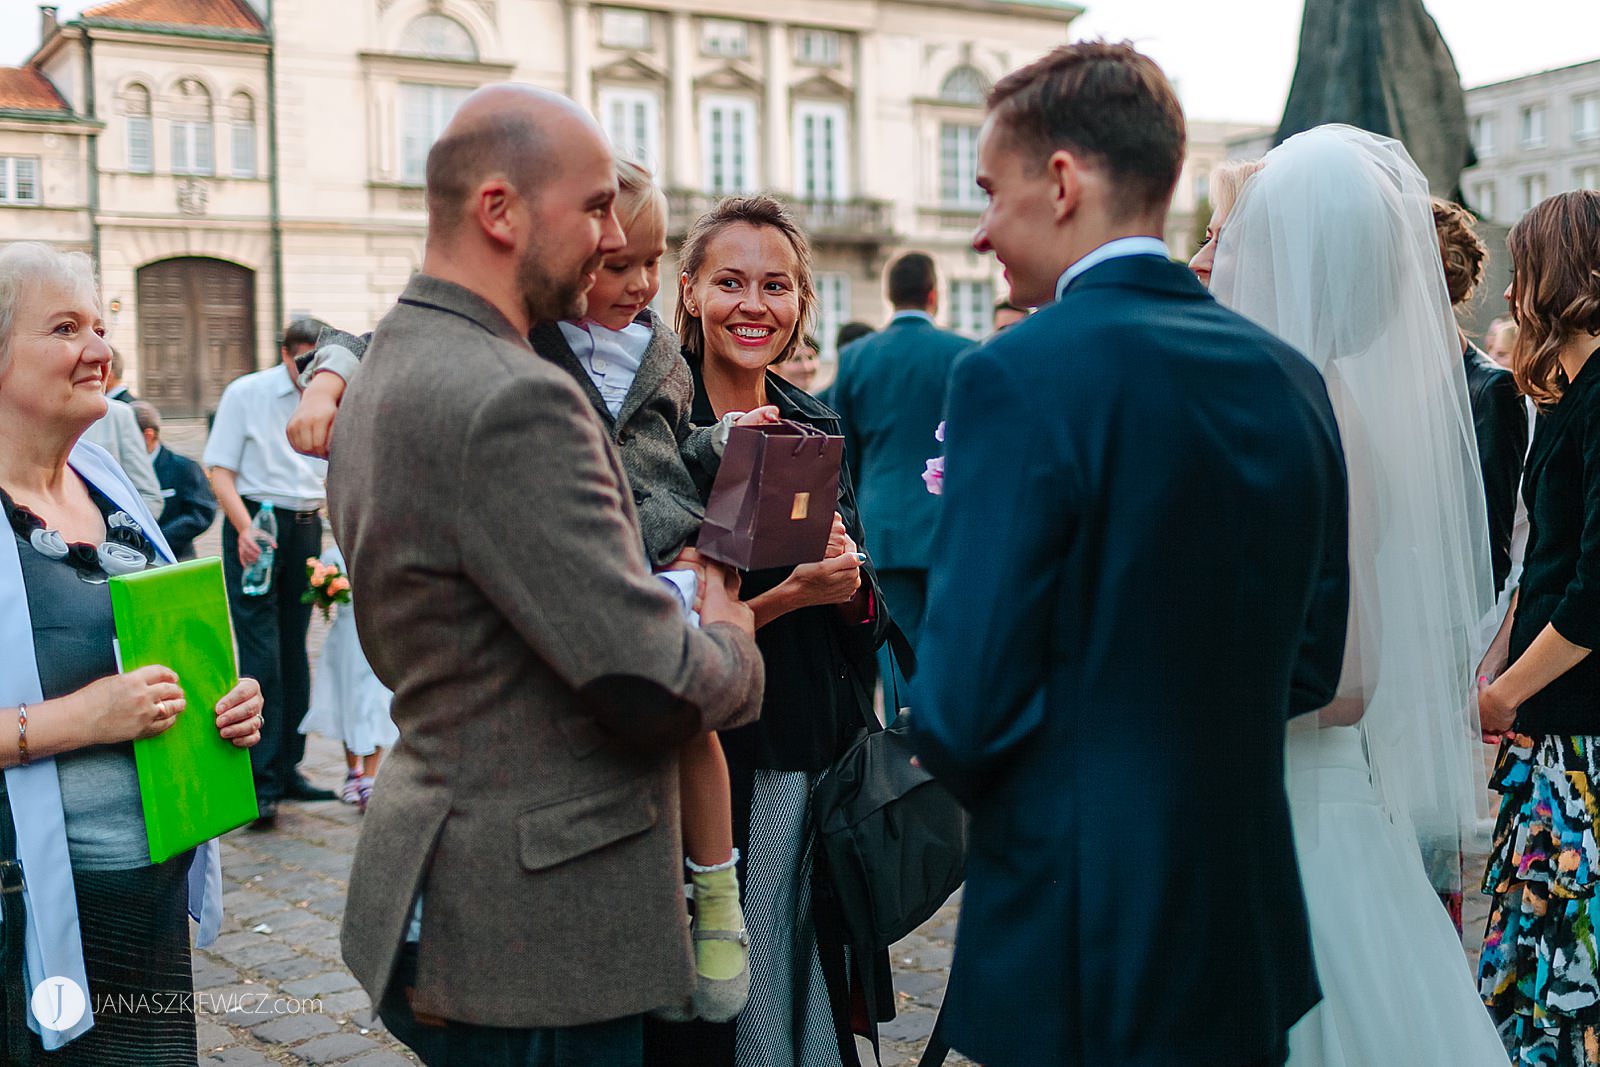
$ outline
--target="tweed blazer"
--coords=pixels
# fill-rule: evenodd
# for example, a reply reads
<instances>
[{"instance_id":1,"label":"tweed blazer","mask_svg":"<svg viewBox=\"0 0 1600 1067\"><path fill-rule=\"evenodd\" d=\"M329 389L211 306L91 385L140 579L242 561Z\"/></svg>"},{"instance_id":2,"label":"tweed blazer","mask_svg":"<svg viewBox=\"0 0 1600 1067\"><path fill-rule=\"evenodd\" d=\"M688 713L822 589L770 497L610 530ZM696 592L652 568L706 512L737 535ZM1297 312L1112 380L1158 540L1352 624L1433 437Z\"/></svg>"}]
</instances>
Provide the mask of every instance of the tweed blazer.
<instances>
[{"instance_id":1,"label":"tweed blazer","mask_svg":"<svg viewBox=\"0 0 1600 1067\"><path fill-rule=\"evenodd\" d=\"M615 418L556 323L538 324L529 335L535 350L572 375L619 450L639 519L647 555L656 567L664 566L697 535L705 515L695 478L713 476L721 459L713 445L715 427L696 428L689 422L694 388L690 371L681 354L679 341L672 328L646 308L635 320L650 327L652 335L635 378Z\"/></svg>"},{"instance_id":2,"label":"tweed blazer","mask_svg":"<svg viewBox=\"0 0 1600 1067\"><path fill-rule=\"evenodd\" d=\"M392 710L402 738L385 762L354 858L342 935L344 958L377 1005L387 990L418 892L424 901L413 1007L419 1012L496 1028L567 1027L628 1016L688 999L695 975L682 895L677 748L694 733L746 723L758 710L763 668L753 640L728 624L690 629L674 596L650 573L618 454L571 376L540 357L493 306L460 286L418 274L380 325L343 401L330 462L330 510L359 596L356 624L373 671L394 691Z\"/></svg>"}]
</instances>

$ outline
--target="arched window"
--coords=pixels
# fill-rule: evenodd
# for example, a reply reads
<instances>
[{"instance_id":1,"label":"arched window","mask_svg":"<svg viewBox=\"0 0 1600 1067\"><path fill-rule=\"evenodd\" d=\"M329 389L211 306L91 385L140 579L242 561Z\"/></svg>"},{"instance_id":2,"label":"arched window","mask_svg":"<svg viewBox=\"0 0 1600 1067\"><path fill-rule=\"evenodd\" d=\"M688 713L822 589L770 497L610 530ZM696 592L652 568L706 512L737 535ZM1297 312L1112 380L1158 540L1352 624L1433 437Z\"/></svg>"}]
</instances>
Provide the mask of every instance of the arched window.
<instances>
[{"instance_id":1,"label":"arched window","mask_svg":"<svg viewBox=\"0 0 1600 1067\"><path fill-rule=\"evenodd\" d=\"M172 173L177 174L202 175L207 176L214 174L212 99L208 90L197 79L187 78L180 81L171 101L171 123Z\"/></svg>"},{"instance_id":2,"label":"arched window","mask_svg":"<svg viewBox=\"0 0 1600 1067\"><path fill-rule=\"evenodd\" d=\"M232 167L231 174L236 177L251 178L257 175L255 109L253 100L248 93L240 91L233 94L229 106L229 117L231 133Z\"/></svg>"},{"instance_id":3,"label":"arched window","mask_svg":"<svg viewBox=\"0 0 1600 1067\"><path fill-rule=\"evenodd\" d=\"M416 18L406 28L399 43L401 51L430 57L474 61L478 58L478 50L470 33L458 22L446 16L435 14L426 14Z\"/></svg>"},{"instance_id":4,"label":"arched window","mask_svg":"<svg viewBox=\"0 0 1600 1067\"><path fill-rule=\"evenodd\" d=\"M124 91L123 98L127 127L127 168L130 172L147 174L153 172L153 151L151 105L151 93L145 86L136 83L131 85Z\"/></svg>"},{"instance_id":5,"label":"arched window","mask_svg":"<svg viewBox=\"0 0 1600 1067\"><path fill-rule=\"evenodd\" d=\"M946 102L969 105L980 105L984 102L989 88L987 80L980 72L969 66L960 66L949 73L940 85L939 98Z\"/></svg>"}]
</instances>

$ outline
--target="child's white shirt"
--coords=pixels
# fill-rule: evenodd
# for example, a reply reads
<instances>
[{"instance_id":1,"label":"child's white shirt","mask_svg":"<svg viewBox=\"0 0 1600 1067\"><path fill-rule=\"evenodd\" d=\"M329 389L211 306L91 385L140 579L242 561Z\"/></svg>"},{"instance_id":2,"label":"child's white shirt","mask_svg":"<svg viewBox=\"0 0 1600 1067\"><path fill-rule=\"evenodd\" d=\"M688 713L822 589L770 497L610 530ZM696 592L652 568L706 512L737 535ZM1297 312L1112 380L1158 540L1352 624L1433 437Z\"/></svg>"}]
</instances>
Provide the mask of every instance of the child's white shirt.
<instances>
[{"instance_id":1,"label":"child's white shirt","mask_svg":"<svg viewBox=\"0 0 1600 1067\"><path fill-rule=\"evenodd\" d=\"M649 326L638 322L630 323L618 332L592 321L580 323L561 321L558 325L569 346L599 392L613 418L617 417L641 365L643 357L649 346L653 332Z\"/></svg>"}]
</instances>

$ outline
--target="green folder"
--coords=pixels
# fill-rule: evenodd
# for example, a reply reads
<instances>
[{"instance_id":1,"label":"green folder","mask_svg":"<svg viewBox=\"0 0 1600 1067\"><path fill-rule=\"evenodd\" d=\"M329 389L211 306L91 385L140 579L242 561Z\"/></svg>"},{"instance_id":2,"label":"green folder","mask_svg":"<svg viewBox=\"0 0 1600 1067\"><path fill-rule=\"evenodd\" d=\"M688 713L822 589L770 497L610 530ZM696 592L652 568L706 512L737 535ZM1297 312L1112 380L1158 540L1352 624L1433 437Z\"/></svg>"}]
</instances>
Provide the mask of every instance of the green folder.
<instances>
[{"instance_id":1,"label":"green folder","mask_svg":"<svg viewBox=\"0 0 1600 1067\"><path fill-rule=\"evenodd\" d=\"M133 743L151 860L157 864L253 820L258 816L249 752L222 738L215 724L215 706L238 682L234 641L221 560L213 557L170 565L110 579L109 586L116 628L119 666L125 672L152 665L166 666L178 675L187 706L168 730Z\"/></svg>"}]
</instances>

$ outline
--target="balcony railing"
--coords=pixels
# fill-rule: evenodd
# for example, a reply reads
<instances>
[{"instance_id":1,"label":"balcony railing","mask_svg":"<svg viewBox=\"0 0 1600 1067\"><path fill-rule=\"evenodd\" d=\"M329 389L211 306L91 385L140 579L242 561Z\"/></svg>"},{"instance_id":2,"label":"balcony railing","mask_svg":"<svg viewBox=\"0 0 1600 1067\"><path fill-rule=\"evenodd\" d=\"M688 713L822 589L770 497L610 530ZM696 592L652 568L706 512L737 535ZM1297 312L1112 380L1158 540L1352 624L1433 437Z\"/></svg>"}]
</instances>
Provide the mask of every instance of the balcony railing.
<instances>
[{"instance_id":1,"label":"balcony railing","mask_svg":"<svg viewBox=\"0 0 1600 1067\"><path fill-rule=\"evenodd\" d=\"M812 242L863 244L883 244L893 241L892 204L887 201L860 199L832 201L803 200L780 194L774 194L788 206ZM693 222L716 205L721 197L705 193L673 190L668 192L669 216L669 235L674 238L682 238Z\"/></svg>"}]
</instances>

